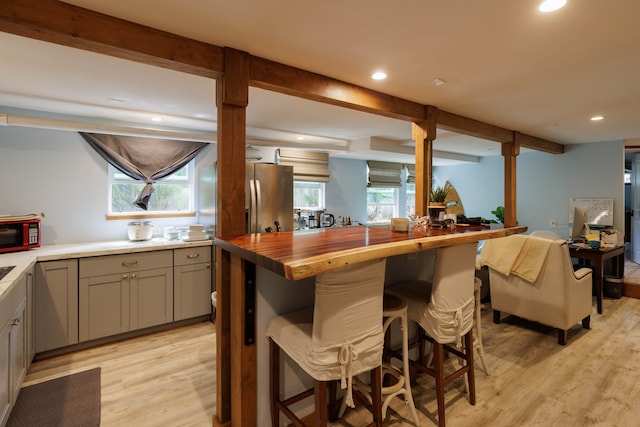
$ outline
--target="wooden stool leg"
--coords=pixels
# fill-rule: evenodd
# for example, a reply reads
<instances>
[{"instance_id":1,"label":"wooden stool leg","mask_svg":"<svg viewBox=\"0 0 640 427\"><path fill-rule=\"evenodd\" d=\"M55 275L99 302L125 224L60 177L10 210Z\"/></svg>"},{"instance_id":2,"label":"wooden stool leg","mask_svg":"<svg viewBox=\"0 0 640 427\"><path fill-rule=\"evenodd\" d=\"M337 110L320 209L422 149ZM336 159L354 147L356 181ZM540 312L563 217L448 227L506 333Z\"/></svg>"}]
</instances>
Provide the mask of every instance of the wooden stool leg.
<instances>
[{"instance_id":1,"label":"wooden stool leg","mask_svg":"<svg viewBox=\"0 0 640 427\"><path fill-rule=\"evenodd\" d=\"M467 363L468 369L467 374L469 393L469 399L471 404L475 405L476 401L475 388L474 362L473 335L471 329L465 336L465 347L467 358Z\"/></svg>"},{"instance_id":2,"label":"wooden stool leg","mask_svg":"<svg viewBox=\"0 0 640 427\"><path fill-rule=\"evenodd\" d=\"M315 426L319 427L323 427L327 426L328 421L327 410L327 382L321 381L314 381L315 412Z\"/></svg>"},{"instance_id":3,"label":"wooden stool leg","mask_svg":"<svg viewBox=\"0 0 640 427\"><path fill-rule=\"evenodd\" d=\"M271 388L270 392L271 408L271 420L273 426L279 426L279 410L275 402L280 398L280 350L278 345L271 339L269 339L270 343L270 380Z\"/></svg>"},{"instance_id":4,"label":"wooden stool leg","mask_svg":"<svg viewBox=\"0 0 640 427\"><path fill-rule=\"evenodd\" d=\"M337 420L338 416L337 397L337 381L331 381L328 386L329 386L329 421L333 422L333 421Z\"/></svg>"},{"instance_id":5,"label":"wooden stool leg","mask_svg":"<svg viewBox=\"0 0 640 427\"><path fill-rule=\"evenodd\" d=\"M442 344L434 341L433 344L433 350L435 366L434 367L435 373L436 391L437 397L438 417L439 427L445 427L445 413L444 390L444 374L443 370L444 358L444 349Z\"/></svg>"},{"instance_id":6,"label":"wooden stool leg","mask_svg":"<svg viewBox=\"0 0 640 427\"><path fill-rule=\"evenodd\" d=\"M381 393L382 377L382 368L383 367L379 366L371 371L371 389L373 424L377 427L382 427L382 397Z\"/></svg>"}]
</instances>

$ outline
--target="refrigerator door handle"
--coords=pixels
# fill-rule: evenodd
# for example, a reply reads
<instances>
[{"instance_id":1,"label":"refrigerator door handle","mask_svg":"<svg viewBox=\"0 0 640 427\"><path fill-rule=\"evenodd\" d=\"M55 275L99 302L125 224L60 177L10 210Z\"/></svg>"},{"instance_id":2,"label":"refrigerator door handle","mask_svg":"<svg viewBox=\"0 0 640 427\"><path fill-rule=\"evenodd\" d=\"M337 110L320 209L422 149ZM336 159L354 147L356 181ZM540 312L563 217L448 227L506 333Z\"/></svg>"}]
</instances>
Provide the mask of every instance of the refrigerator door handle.
<instances>
[{"instance_id":1,"label":"refrigerator door handle","mask_svg":"<svg viewBox=\"0 0 640 427\"><path fill-rule=\"evenodd\" d=\"M259 216L262 210L262 204L261 189L260 180L255 180L255 189L256 211L256 218L255 225L256 223L256 228L255 232L258 233L262 232L262 225L259 220L260 216Z\"/></svg>"},{"instance_id":2,"label":"refrigerator door handle","mask_svg":"<svg viewBox=\"0 0 640 427\"><path fill-rule=\"evenodd\" d=\"M256 231L257 212L256 205L256 187L255 180L251 179L249 182L250 194L249 216L248 233L255 233Z\"/></svg>"}]
</instances>

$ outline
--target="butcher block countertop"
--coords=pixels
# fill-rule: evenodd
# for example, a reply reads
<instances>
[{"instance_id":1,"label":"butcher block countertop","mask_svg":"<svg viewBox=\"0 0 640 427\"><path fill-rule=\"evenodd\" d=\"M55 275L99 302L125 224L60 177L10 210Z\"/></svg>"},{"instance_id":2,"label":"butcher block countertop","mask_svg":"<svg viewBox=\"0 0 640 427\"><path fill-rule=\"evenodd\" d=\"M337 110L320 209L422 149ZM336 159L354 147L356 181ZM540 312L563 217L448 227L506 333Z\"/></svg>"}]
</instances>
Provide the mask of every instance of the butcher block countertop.
<instances>
[{"instance_id":1,"label":"butcher block countertop","mask_svg":"<svg viewBox=\"0 0 640 427\"><path fill-rule=\"evenodd\" d=\"M496 229L457 226L454 232L444 229L430 229L423 232L415 227L406 232L393 232L389 226L351 227L323 228L300 232L281 232L254 234L230 237L216 237L215 244L224 250L291 280L297 280L313 276L323 272L343 267L351 264L403 254L413 253L435 248L475 242L527 232L526 226Z\"/></svg>"}]
</instances>

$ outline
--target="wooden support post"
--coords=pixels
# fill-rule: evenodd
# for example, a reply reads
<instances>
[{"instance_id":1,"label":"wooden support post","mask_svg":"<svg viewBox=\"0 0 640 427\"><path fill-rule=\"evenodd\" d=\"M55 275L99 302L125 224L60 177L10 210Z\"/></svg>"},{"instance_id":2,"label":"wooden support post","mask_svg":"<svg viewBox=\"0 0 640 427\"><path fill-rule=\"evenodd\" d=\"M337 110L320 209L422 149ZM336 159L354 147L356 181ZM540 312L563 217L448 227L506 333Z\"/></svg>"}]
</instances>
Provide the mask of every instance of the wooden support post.
<instances>
[{"instance_id":1,"label":"wooden support post","mask_svg":"<svg viewBox=\"0 0 640 427\"><path fill-rule=\"evenodd\" d=\"M217 412L213 415L213 427L230 426L231 418L231 376L230 367L230 344L231 340L230 333L230 289L228 285L230 282L230 253L221 249L220 247L216 247L216 260L217 266L215 270L216 274L216 343L216 406Z\"/></svg>"},{"instance_id":2,"label":"wooden support post","mask_svg":"<svg viewBox=\"0 0 640 427\"><path fill-rule=\"evenodd\" d=\"M428 207L432 185L432 169L433 141L436 137L436 121L437 109L427 105L425 114L427 118L426 120L412 123L412 138L415 142L415 160L416 158L415 173L416 184L415 193L415 212L416 216L423 216L428 214Z\"/></svg>"},{"instance_id":3,"label":"wooden support post","mask_svg":"<svg viewBox=\"0 0 640 427\"><path fill-rule=\"evenodd\" d=\"M519 145L515 141L511 143L502 143L502 154L504 158L504 205L505 209L504 214L504 227L512 227L516 226L516 214L517 210L516 203L516 157L519 155L520 149Z\"/></svg>"},{"instance_id":4,"label":"wooden support post","mask_svg":"<svg viewBox=\"0 0 640 427\"><path fill-rule=\"evenodd\" d=\"M246 425L256 425L256 388L255 343L246 346L242 340L244 333L242 317L232 316L243 304L235 306L239 298L235 293L240 292L244 295L243 273L239 262L232 265L233 256L226 252L216 248L217 270L216 274L217 304L216 316L217 380L216 413L213 420L213 426ZM224 47L224 74L217 82L217 111L218 115L217 138L217 185L216 236L232 236L245 234L245 156L246 134L246 107L248 103L248 93L249 55L245 52Z\"/></svg>"}]
</instances>

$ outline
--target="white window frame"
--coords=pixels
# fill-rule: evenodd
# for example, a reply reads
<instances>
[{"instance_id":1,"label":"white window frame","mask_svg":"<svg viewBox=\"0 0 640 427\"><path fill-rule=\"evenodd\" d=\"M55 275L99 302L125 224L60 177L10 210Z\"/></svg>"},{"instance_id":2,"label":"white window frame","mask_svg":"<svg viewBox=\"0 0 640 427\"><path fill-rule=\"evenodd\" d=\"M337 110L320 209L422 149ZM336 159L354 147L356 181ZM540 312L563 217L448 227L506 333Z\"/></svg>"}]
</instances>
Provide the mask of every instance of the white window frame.
<instances>
[{"instance_id":1,"label":"white window frame","mask_svg":"<svg viewBox=\"0 0 640 427\"><path fill-rule=\"evenodd\" d=\"M182 169L187 168L187 176L183 178L171 175L155 182L153 184L156 189L152 198L156 195L158 186L169 184L173 182L182 184L187 183L188 187L189 207L185 210L144 210L136 208L132 205L130 211L114 212L112 208L113 185L120 183L131 183L135 182L142 185L144 184L134 180L123 174L111 164L108 164L108 219L119 219L123 217L130 218L134 217L139 218L156 217L195 216L195 159L193 159Z\"/></svg>"},{"instance_id":2,"label":"white window frame","mask_svg":"<svg viewBox=\"0 0 640 427\"><path fill-rule=\"evenodd\" d=\"M406 187L405 197L406 195L406 217L410 217L415 214L416 203L415 192L415 183L407 183L405 189Z\"/></svg>"},{"instance_id":3,"label":"white window frame","mask_svg":"<svg viewBox=\"0 0 640 427\"><path fill-rule=\"evenodd\" d=\"M386 224L390 223L392 217L398 217L399 213L399 187L367 187L367 224L370 225L382 224ZM370 205L368 200L369 198L369 190L391 190L394 195L394 200L393 205L389 204L381 204L384 206L393 206L392 212L391 216L382 218L378 218L369 220L369 207Z\"/></svg>"},{"instance_id":4,"label":"white window frame","mask_svg":"<svg viewBox=\"0 0 640 427\"><path fill-rule=\"evenodd\" d=\"M294 206L294 209L309 210L321 210L325 208L326 186L326 182L308 181L294 181L294 198L293 202ZM319 197L319 202L318 206L301 206L296 202L296 198L295 196L296 192L296 188L303 188L308 184L312 184L314 189L316 188L320 192ZM311 188L311 186L308 187Z\"/></svg>"}]
</instances>

